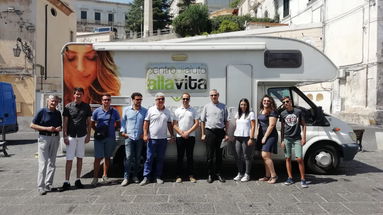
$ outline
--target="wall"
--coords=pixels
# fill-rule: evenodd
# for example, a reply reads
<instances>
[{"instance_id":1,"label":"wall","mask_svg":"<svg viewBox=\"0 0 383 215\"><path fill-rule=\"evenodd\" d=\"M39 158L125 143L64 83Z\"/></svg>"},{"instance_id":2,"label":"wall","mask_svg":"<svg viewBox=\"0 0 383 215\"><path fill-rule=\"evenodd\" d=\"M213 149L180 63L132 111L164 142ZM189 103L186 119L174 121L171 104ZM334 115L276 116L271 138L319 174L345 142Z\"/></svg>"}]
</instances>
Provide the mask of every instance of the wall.
<instances>
[{"instance_id":1,"label":"wall","mask_svg":"<svg viewBox=\"0 0 383 215\"><path fill-rule=\"evenodd\" d=\"M330 87L332 91L332 113L339 116L345 120L351 122L364 124L368 125L373 124L383 124L383 84L382 63L383 20L382 12L383 10L383 0L372 0L368 1L362 0L317 0L308 2L304 0L290 0L290 6L289 15L283 18L283 0L278 0L278 11L281 22L291 25L303 25L319 23L322 24L322 49L327 56L340 68L339 74L340 78L334 81ZM289 37L290 31L283 32L278 36ZM265 7L268 1L266 0L259 7ZM318 47L317 40L314 44Z\"/></svg>"},{"instance_id":2,"label":"wall","mask_svg":"<svg viewBox=\"0 0 383 215\"><path fill-rule=\"evenodd\" d=\"M36 63L45 66L45 32L47 29L47 67L44 69L47 74L47 80L42 80L43 87L41 90L41 78L40 74L38 75L36 88L38 91L61 92L62 90L61 54L62 47L68 42L75 41L76 29L76 20L74 12L68 16L51 4L47 2L37 0L36 3L36 32L35 36L36 44ZM47 26L45 26L45 9L47 5ZM52 15L52 10L56 10L56 16Z\"/></svg>"}]
</instances>

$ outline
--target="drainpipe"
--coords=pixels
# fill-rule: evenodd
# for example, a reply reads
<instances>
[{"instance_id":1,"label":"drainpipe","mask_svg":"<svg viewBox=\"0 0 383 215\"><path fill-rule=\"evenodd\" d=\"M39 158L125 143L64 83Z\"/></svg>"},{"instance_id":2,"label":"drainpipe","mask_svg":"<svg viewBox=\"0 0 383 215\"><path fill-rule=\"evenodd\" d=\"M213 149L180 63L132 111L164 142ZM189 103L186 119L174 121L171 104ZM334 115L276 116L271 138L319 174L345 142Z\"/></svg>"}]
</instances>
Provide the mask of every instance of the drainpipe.
<instances>
[{"instance_id":1,"label":"drainpipe","mask_svg":"<svg viewBox=\"0 0 383 215\"><path fill-rule=\"evenodd\" d=\"M48 6L46 3L45 8L45 65L44 63L45 67L44 79L47 80L47 70L48 72L47 63L47 38L48 34L47 36L48 31L47 26L48 28L48 12L47 14L48 10Z\"/></svg>"}]
</instances>

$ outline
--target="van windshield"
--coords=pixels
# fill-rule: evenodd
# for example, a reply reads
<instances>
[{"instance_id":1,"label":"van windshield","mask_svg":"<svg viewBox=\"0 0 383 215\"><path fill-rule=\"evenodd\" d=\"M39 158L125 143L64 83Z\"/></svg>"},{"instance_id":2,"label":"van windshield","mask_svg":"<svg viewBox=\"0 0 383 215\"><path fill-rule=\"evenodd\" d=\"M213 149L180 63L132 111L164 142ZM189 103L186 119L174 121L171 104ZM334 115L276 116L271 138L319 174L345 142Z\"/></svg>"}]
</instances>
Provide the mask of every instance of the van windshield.
<instances>
[{"instance_id":1,"label":"van windshield","mask_svg":"<svg viewBox=\"0 0 383 215\"><path fill-rule=\"evenodd\" d=\"M279 87L277 88L269 88L267 91L268 95L270 95L275 101L276 105L278 108L278 112L281 113L284 109L282 103L283 98L287 96L291 98L292 101L294 106L302 110L305 116L305 120L307 124L307 125L311 125L314 123L315 119L315 113L316 107L314 103L307 97L302 93L298 93L300 89L289 87Z\"/></svg>"}]
</instances>

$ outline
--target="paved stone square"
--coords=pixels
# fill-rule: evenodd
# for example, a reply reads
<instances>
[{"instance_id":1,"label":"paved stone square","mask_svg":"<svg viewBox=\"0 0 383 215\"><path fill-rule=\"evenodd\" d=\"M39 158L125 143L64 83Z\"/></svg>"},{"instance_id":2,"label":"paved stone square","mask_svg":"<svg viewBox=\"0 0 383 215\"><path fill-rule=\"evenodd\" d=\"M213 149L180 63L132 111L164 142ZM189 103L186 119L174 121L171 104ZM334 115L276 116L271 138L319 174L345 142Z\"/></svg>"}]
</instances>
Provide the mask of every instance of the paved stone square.
<instances>
[{"instance_id":1,"label":"paved stone square","mask_svg":"<svg viewBox=\"0 0 383 215\"><path fill-rule=\"evenodd\" d=\"M93 158L88 157L84 159L83 176L82 182L88 186L81 190L74 189L64 192L51 192L44 196L39 196L36 189L37 161L35 154L37 150L37 144L32 141L11 141L8 151L11 156L7 158L0 154L0 214L147 214L310 214L383 214L383 151L368 151L357 154L354 161L342 163L336 174L330 175L307 175L307 179L312 182L308 188L302 189L299 182L289 186L282 185L286 175L283 161L275 163L280 182L273 185L256 181L264 172L262 163L256 161L253 167L252 180L246 183L238 183L231 180L235 175L235 165L231 162L225 162L224 167L224 176L228 179L226 183L216 181L212 184L206 183L204 163L199 162L196 166L200 180L196 184L188 182L174 183L174 161L167 161L165 168L165 184L159 185L152 183L142 187L134 183L122 188L119 184L122 178L112 178L113 184L103 185L93 188L88 185L91 181ZM61 186L64 178L65 157L57 157L57 167L54 186ZM298 180L297 164L293 164L294 176ZM73 186L75 173L73 169L71 182Z\"/></svg>"}]
</instances>

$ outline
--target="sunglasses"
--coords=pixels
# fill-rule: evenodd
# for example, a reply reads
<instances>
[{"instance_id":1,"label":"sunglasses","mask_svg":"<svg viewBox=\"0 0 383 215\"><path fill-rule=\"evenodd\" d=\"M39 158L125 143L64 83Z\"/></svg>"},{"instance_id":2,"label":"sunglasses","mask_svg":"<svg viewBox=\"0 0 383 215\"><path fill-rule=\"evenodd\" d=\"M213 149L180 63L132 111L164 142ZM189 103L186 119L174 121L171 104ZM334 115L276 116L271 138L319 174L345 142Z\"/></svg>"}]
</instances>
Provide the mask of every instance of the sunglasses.
<instances>
[{"instance_id":1,"label":"sunglasses","mask_svg":"<svg viewBox=\"0 0 383 215\"><path fill-rule=\"evenodd\" d=\"M182 98L183 101L189 101L191 99L189 98Z\"/></svg>"},{"instance_id":2,"label":"sunglasses","mask_svg":"<svg viewBox=\"0 0 383 215\"><path fill-rule=\"evenodd\" d=\"M290 101L288 100L284 101L282 101L283 104L290 103Z\"/></svg>"},{"instance_id":3,"label":"sunglasses","mask_svg":"<svg viewBox=\"0 0 383 215\"><path fill-rule=\"evenodd\" d=\"M144 99L133 99L137 101L142 101Z\"/></svg>"},{"instance_id":4,"label":"sunglasses","mask_svg":"<svg viewBox=\"0 0 383 215\"><path fill-rule=\"evenodd\" d=\"M218 94L213 94L209 96L212 96L210 97L218 96Z\"/></svg>"},{"instance_id":5,"label":"sunglasses","mask_svg":"<svg viewBox=\"0 0 383 215\"><path fill-rule=\"evenodd\" d=\"M111 99L102 99L102 101L111 101Z\"/></svg>"},{"instance_id":6,"label":"sunglasses","mask_svg":"<svg viewBox=\"0 0 383 215\"><path fill-rule=\"evenodd\" d=\"M155 100L160 101L164 101L166 99L164 98L158 98Z\"/></svg>"}]
</instances>

